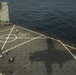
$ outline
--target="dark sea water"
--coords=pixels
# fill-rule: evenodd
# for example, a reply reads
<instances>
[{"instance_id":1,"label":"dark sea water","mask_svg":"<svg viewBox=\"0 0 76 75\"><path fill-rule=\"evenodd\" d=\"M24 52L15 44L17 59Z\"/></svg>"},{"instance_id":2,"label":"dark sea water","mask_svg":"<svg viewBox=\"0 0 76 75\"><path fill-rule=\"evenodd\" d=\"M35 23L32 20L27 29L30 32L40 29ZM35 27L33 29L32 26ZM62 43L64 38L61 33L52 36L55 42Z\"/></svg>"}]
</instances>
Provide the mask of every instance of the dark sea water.
<instances>
[{"instance_id":1,"label":"dark sea water","mask_svg":"<svg viewBox=\"0 0 76 75\"><path fill-rule=\"evenodd\" d=\"M7 1L9 2L10 16L10 20L12 23L21 24L19 25L24 25L31 28L41 32L43 32L52 36L58 36L58 37L66 39L72 41L76 43L76 0L0 0L1 1Z\"/></svg>"}]
</instances>

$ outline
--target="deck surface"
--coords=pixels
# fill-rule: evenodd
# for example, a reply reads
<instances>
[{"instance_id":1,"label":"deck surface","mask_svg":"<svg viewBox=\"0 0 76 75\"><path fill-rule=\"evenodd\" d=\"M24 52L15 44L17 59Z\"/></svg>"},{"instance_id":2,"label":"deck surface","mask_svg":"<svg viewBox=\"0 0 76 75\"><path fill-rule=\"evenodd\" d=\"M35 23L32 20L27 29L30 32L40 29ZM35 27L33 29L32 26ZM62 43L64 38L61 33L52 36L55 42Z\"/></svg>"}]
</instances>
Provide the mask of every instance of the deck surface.
<instances>
[{"instance_id":1,"label":"deck surface","mask_svg":"<svg viewBox=\"0 0 76 75\"><path fill-rule=\"evenodd\" d=\"M38 33L35 32L19 26L15 26L10 35L3 49L3 53L4 57L2 58L0 58L0 73L2 73L4 75L76 75L76 59L68 52L70 51L75 57L76 55L76 49L72 49L72 48L66 46L66 48L63 44L63 43L53 39L49 38L42 34ZM13 26L3 26L1 27L0 28L0 47L1 49L4 44ZM10 64L9 60L11 57L14 58L14 62L13 60ZM18 28L19 32L17 33L16 31ZM69 50L69 51L67 50L68 48Z\"/></svg>"}]
</instances>

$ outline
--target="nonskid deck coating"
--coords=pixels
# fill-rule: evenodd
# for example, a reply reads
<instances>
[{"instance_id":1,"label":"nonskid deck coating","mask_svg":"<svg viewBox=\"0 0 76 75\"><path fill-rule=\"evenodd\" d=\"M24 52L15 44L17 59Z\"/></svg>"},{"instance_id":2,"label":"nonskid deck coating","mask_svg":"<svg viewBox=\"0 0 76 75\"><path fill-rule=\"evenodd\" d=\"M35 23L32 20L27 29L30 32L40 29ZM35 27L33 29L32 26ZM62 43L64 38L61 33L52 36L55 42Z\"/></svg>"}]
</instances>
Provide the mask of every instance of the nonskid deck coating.
<instances>
[{"instance_id":1,"label":"nonskid deck coating","mask_svg":"<svg viewBox=\"0 0 76 75\"><path fill-rule=\"evenodd\" d=\"M0 58L0 72L5 75L76 75L76 61L73 57L60 42L56 41L58 40L51 39L45 36L46 35L39 34L30 30L22 28L23 27L16 26L15 27L10 36L3 50L3 53L4 57L2 58ZM2 27L0 28L1 32L0 30L0 36L2 36L3 38L4 39L0 38L0 39L2 42L0 42L0 47L2 47L5 40L5 39L8 35L12 27L13 26L8 26L4 27ZM76 50L69 47L67 47L75 56L76 54ZM11 63L7 61L11 58L9 57L14 57L14 59L15 61ZM16 33L17 28L19 31L19 33ZM11 74L9 71L10 69L12 72ZM6 53L9 51L8 56ZM13 41L11 40L16 39ZM14 35L16 36L13 36Z\"/></svg>"}]
</instances>

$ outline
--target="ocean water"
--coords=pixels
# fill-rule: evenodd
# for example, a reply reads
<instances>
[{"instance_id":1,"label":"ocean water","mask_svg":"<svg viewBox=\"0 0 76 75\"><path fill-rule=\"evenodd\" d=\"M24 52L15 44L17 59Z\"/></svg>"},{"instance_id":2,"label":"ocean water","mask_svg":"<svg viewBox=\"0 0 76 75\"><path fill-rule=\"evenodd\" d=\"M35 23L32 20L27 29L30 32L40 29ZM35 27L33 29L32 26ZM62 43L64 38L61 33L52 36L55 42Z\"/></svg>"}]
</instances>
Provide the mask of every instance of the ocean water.
<instances>
[{"instance_id":1,"label":"ocean water","mask_svg":"<svg viewBox=\"0 0 76 75\"><path fill-rule=\"evenodd\" d=\"M17 24L23 25L36 30L52 36L56 36L61 38L69 40L76 43L76 0L0 0L0 2L3 1L7 1L9 2L10 18L10 22Z\"/></svg>"}]
</instances>

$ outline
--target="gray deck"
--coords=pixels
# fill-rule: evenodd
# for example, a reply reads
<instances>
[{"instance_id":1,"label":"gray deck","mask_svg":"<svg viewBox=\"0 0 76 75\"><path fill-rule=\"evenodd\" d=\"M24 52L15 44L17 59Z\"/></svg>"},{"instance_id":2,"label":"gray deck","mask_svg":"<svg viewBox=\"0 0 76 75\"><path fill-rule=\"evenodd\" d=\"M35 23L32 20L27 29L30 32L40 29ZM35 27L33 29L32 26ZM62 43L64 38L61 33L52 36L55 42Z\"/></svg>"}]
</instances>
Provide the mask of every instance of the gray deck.
<instances>
[{"instance_id":1,"label":"gray deck","mask_svg":"<svg viewBox=\"0 0 76 75\"><path fill-rule=\"evenodd\" d=\"M56 40L49 38L44 35L34 32L24 28L18 27L20 26L15 26L14 31L13 29L12 33L9 38L3 50L3 53L4 57L2 58L0 58L0 73L2 73L4 75L76 75L76 60L66 49L61 43ZM6 37L7 37L12 27L13 26L7 26L3 27L0 27L0 47L2 47ZM73 53L76 57L76 50L69 47L66 47ZM7 61L11 58L9 57L14 57L14 59L15 61L11 63ZM19 33L16 33L17 28L19 31ZM8 70L13 71L12 73L8 72L10 71ZM7 56L7 54L8 50L9 52Z\"/></svg>"}]
</instances>

